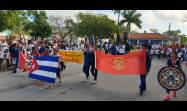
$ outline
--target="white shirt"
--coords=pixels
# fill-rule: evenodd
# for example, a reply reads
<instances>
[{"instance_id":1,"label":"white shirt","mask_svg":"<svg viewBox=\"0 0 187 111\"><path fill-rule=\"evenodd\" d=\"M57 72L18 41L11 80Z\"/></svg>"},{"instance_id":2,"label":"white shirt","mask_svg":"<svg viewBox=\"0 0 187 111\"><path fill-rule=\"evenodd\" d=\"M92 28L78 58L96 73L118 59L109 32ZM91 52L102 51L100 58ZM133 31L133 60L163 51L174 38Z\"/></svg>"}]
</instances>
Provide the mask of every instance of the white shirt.
<instances>
[{"instance_id":1,"label":"white shirt","mask_svg":"<svg viewBox=\"0 0 187 111\"><path fill-rule=\"evenodd\" d=\"M125 45L121 45L120 47L119 45L119 53L120 53L124 54L125 52Z\"/></svg>"},{"instance_id":2,"label":"white shirt","mask_svg":"<svg viewBox=\"0 0 187 111\"><path fill-rule=\"evenodd\" d=\"M154 50L152 48L150 52L152 55L154 52Z\"/></svg>"},{"instance_id":3,"label":"white shirt","mask_svg":"<svg viewBox=\"0 0 187 111\"><path fill-rule=\"evenodd\" d=\"M0 51L0 57L1 59L4 58L4 51Z\"/></svg>"}]
</instances>

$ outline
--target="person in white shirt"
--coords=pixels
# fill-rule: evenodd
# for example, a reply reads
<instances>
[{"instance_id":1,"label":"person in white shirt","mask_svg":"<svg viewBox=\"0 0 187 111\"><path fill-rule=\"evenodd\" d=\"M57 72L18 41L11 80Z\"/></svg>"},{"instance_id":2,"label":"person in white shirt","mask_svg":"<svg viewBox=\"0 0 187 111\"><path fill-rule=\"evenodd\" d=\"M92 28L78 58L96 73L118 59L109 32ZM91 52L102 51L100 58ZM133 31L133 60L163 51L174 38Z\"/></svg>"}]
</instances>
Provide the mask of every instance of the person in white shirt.
<instances>
[{"instance_id":1,"label":"person in white shirt","mask_svg":"<svg viewBox=\"0 0 187 111\"><path fill-rule=\"evenodd\" d=\"M0 48L0 68L2 71L2 67L4 59L4 53L3 48Z\"/></svg>"},{"instance_id":2,"label":"person in white shirt","mask_svg":"<svg viewBox=\"0 0 187 111\"><path fill-rule=\"evenodd\" d=\"M125 45L121 44L119 47L119 55L125 54Z\"/></svg>"}]
</instances>

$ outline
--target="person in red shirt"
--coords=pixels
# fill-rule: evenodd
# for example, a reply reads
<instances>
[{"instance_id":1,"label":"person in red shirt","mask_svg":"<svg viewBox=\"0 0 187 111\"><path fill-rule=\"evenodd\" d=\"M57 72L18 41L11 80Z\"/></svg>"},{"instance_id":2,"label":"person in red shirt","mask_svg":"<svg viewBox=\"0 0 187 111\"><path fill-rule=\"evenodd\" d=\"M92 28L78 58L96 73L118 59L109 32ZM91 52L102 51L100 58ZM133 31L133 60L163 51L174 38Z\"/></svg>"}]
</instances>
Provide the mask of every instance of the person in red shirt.
<instances>
[{"instance_id":1,"label":"person in red shirt","mask_svg":"<svg viewBox=\"0 0 187 111\"><path fill-rule=\"evenodd\" d=\"M39 53L37 48L35 47L32 48L31 56L40 56L40 53Z\"/></svg>"},{"instance_id":2,"label":"person in red shirt","mask_svg":"<svg viewBox=\"0 0 187 111\"><path fill-rule=\"evenodd\" d=\"M177 56L175 52L173 52L168 59L167 64L169 66L175 67L181 70L181 65L180 60ZM176 91L174 91L166 90L167 94L168 95L164 97L164 101L169 101L173 98L171 97L176 97Z\"/></svg>"}]
</instances>

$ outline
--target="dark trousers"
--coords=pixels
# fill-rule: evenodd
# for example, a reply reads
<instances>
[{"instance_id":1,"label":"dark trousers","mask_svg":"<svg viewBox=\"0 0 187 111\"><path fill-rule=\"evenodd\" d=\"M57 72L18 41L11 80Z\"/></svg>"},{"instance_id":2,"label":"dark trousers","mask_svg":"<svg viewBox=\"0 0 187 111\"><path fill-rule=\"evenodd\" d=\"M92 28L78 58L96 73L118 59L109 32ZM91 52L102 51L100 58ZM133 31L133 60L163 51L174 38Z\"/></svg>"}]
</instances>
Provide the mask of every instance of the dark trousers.
<instances>
[{"instance_id":1,"label":"dark trousers","mask_svg":"<svg viewBox=\"0 0 187 111\"><path fill-rule=\"evenodd\" d=\"M89 72L91 66L91 72L94 78L94 80L97 80L97 70L95 69L95 65L85 65L85 63L83 67L83 71L85 74L87 79L89 76Z\"/></svg>"},{"instance_id":2,"label":"dark trousers","mask_svg":"<svg viewBox=\"0 0 187 111\"><path fill-rule=\"evenodd\" d=\"M146 88L146 75L140 75L140 82L141 82L139 87L140 89L140 91L144 91Z\"/></svg>"},{"instance_id":3,"label":"dark trousers","mask_svg":"<svg viewBox=\"0 0 187 111\"><path fill-rule=\"evenodd\" d=\"M83 71L85 74L87 79L89 77L89 73L90 65L88 65L84 64L83 67Z\"/></svg>"},{"instance_id":4,"label":"dark trousers","mask_svg":"<svg viewBox=\"0 0 187 111\"><path fill-rule=\"evenodd\" d=\"M98 73L96 68L95 70L95 64L94 64L92 65L91 66L91 72L94 78L94 80L97 80L97 75Z\"/></svg>"}]
</instances>

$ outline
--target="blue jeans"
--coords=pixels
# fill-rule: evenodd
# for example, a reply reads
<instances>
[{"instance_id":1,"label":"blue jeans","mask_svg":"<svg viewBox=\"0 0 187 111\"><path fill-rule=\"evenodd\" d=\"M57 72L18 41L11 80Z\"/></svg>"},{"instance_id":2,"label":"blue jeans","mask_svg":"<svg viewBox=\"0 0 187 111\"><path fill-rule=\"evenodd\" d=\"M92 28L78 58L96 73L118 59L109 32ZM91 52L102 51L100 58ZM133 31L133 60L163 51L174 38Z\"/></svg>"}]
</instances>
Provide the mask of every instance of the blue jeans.
<instances>
[{"instance_id":1,"label":"blue jeans","mask_svg":"<svg viewBox=\"0 0 187 111\"><path fill-rule=\"evenodd\" d=\"M140 75L140 80L141 82L139 87L140 89L140 91L144 91L146 88L146 75Z\"/></svg>"}]
</instances>

